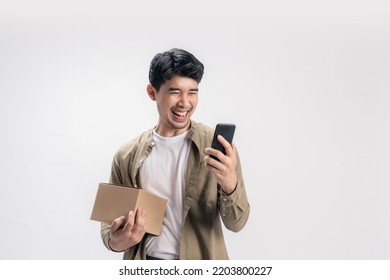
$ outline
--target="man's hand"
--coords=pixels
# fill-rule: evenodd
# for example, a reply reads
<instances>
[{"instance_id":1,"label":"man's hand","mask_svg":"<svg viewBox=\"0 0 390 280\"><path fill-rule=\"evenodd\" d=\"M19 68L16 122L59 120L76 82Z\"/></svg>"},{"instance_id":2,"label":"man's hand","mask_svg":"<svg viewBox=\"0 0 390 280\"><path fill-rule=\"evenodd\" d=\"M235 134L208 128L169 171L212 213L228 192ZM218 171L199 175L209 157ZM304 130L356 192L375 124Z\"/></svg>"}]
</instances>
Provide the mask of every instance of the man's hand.
<instances>
[{"instance_id":1,"label":"man's hand","mask_svg":"<svg viewBox=\"0 0 390 280\"><path fill-rule=\"evenodd\" d=\"M204 158L206 166L214 176L216 178L217 182L222 188L225 194L229 195L235 190L237 183L237 178L235 170L237 162L236 155L236 149L234 144L230 145L230 144L222 135L218 135L217 139L223 146L225 150L226 154L225 156L222 152L212 148L206 148L204 152L208 155ZM212 155L219 159L219 161L209 156Z\"/></svg>"},{"instance_id":2,"label":"man's hand","mask_svg":"<svg viewBox=\"0 0 390 280\"><path fill-rule=\"evenodd\" d=\"M116 219L112 222L110 230L110 238L109 245L113 251L123 251L139 243L142 239L145 233L146 225L146 219L145 210L141 209L137 209L135 216L133 211L129 212L127 219L123 216Z\"/></svg>"}]
</instances>

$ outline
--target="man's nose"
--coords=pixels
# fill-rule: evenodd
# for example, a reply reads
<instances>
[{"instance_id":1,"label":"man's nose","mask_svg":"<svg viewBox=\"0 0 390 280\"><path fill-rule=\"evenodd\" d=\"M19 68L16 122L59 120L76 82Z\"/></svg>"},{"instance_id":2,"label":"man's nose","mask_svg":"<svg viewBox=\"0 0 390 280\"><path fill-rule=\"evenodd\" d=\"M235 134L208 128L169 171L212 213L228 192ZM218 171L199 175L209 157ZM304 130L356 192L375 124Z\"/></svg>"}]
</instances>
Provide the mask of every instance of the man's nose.
<instances>
[{"instance_id":1,"label":"man's nose","mask_svg":"<svg viewBox=\"0 0 390 280\"><path fill-rule=\"evenodd\" d=\"M184 93L180 95L180 98L178 104L179 106L184 107L190 106L190 102L189 99L188 94Z\"/></svg>"}]
</instances>

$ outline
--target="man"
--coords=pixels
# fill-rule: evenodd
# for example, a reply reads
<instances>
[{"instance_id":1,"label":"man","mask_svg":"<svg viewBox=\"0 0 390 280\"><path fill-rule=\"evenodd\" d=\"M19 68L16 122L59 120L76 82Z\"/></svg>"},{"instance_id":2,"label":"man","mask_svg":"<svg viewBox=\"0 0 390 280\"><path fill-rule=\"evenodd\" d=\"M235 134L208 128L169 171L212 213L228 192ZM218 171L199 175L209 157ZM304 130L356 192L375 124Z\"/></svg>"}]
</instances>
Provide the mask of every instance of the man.
<instances>
[{"instance_id":1,"label":"man","mask_svg":"<svg viewBox=\"0 0 390 280\"><path fill-rule=\"evenodd\" d=\"M148 96L156 102L159 118L156 126L120 148L113 158L110 182L114 184L143 188L168 200L161 236L154 236L144 233L148 215L143 209L129 212L128 217L119 217L110 225L103 223L101 229L102 238L106 247L110 250L124 253L124 259L229 259L224 240L221 219L227 229L237 232L242 229L247 221L250 209L245 190L240 163L234 144L230 145L221 135L217 138L226 150L226 155L210 147L214 130L190 119L198 104L198 85L202 79L204 67L202 63L186 50L174 49L156 55L151 62L147 90ZM215 156L218 160L211 158Z\"/></svg>"}]
</instances>

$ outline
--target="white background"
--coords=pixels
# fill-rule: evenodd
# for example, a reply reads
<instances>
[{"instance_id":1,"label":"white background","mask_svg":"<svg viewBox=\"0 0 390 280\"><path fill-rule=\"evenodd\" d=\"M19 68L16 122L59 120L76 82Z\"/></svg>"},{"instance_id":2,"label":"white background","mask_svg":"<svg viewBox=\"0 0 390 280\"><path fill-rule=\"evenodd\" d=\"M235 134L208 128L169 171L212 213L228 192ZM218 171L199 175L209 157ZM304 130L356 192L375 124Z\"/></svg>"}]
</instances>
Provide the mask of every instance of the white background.
<instances>
[{"instance_id":1,"label":"white background","mask_svg":"<svg viewBox=\"0 0 390 280\"><path fill-rule=\"evenodd\" d=\"M150 61L156 53L177 47L189 50L205 64L205 76L200 85L200 101L194 119L212 126L219 122L234 122L237 126L235 141L240 153L251 209L250 221L240 233L226 232L226 241L232 259L390 259L390 177L390 128L390 10L385 1L325 1L321 4L305 1L83 1L17 1L0 1L0 259L121 259L121 255L107 251L100 240L99 223L89 220L98 183L108 181L112 156L119 146L154 125L157 120L155 105L146 95L147 75Z\"/></svg>"}]
</instances>

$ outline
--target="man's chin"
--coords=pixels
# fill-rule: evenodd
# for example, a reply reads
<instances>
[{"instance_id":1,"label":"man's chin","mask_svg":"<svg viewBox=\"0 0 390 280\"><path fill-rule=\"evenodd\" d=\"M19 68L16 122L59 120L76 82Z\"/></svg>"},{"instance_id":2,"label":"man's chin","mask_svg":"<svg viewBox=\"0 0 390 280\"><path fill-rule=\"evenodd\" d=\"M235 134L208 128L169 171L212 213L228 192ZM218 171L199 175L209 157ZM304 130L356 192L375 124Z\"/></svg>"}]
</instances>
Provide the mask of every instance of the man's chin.
<instances>
[{"instance_id":1,"label":"man's chin","mask_svg":"<svg viewBox=\"0 0 390 280\"><path fill-rule=\"evenodd\" d=\"M173 128L178 130L189 129L191 125L191 120L189 120L185 122L173 122L171 123L172 127Z\"/></svg>"}]
</instances>

